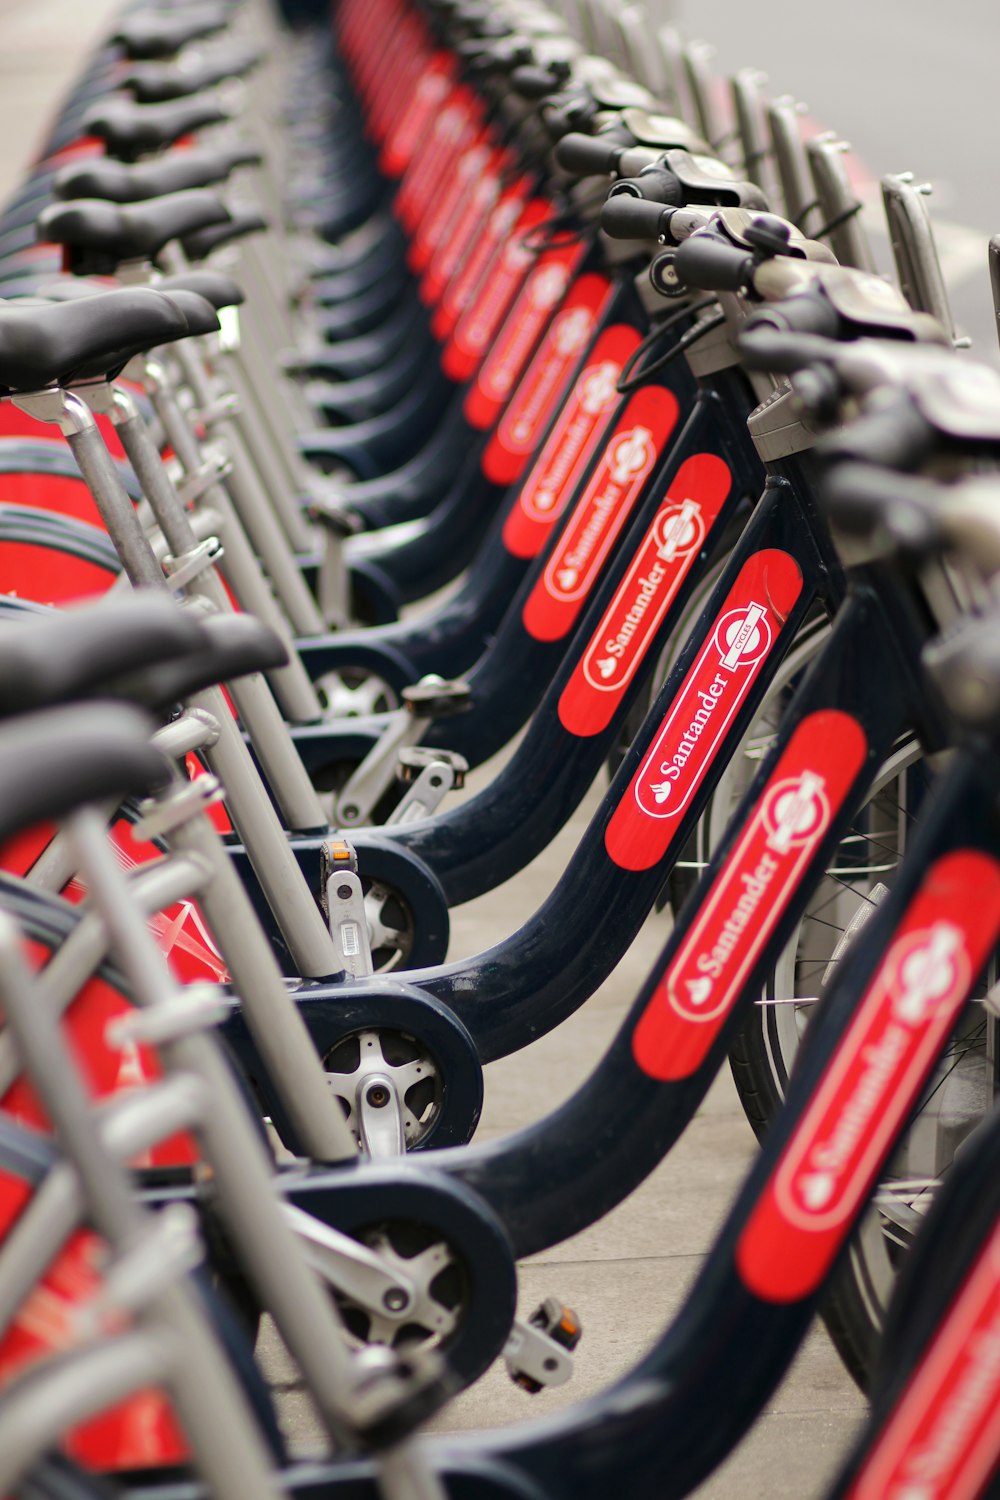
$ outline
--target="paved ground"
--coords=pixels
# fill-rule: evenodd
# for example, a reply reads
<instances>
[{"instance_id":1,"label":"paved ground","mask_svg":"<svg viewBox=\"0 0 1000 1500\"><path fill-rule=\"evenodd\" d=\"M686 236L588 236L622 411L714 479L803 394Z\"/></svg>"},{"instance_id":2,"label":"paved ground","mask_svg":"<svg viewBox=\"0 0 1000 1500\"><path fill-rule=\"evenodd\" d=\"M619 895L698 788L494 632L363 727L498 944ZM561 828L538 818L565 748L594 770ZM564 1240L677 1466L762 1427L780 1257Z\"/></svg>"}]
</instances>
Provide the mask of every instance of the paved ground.
<instances>
[{"instance_id":1,"label":"paved ground","mask_svg":"<svg viewBox=\"0 0 1000 1500\"><path fill-rule=\"evenodd\" d=\"M808 101L812 115L846 134L873 174L907 167L937 180L935 204L945 225L942 240L960 314L984 352L993 348L993 329L985 282L985 239L1000 226L1000 189L992 161L992 74L1000 21L991 0L967 0L958 18L923 0L884 0L877 6L842 0L835 9L812 0L772 0L764 11L726 0L677 0L677 16L719 46L719 65L767 64L773 91L790 89ZM587 1326L573 1385L532 1400L514 1388L501 1371L493 1371L439 1420L439 1427L482 1427L538 1416L605 1385L631 1364L675 1313L756 1148L725 1076L671 1157L644 1188L594 1228L524 1265L521 1278L523 1310L551 1291L577 1306ZM756 1429L728 1463L698 1493L702 1500L817 1496L861 1415L862 1403L818 1329ZM105 0L0 0L0 197L17 181L55 99L114 7ZM549 1112L585 1077L613 1034L664 934L663 920L653 918L614 976L578 1015L532 1049L489 1068L482 1137L501 1135ZM553 848L520 879L456 914L454 954L479 951L539 906L586 823L582 813ZM308 1442L308 1414L290 1397L284 1415L297 1437Z\"/></svg>"},{"instance_id":2,"label":"paved ground","mask_svg":"<svg viewBox=\"0 0 1000 1500\"><path fill-rule=\"evenodd\" d=\"M757 1149L727 1072L718 1081L675 1150L643 1187L592 1228L522 1264L520 1310L526 1316L545 1295L556 1294L578 1310L586 1326L572 1383L532 1398L513 1386L500 1363L436 1420L441 1430L495 1427L551 1412L604 1387L633 1364L676 1313ZM817 1325L756 1427L727 1463L695 1493L700 1500L800 1500L821 1495L865 1408L861 1397L844 1372L823 1329ZM613 976L577 1014L531 1048L486 1068L486 1109L477 1139L500 1137L551 1113L588 1075L614 1035L668 932L666 917L652 916ZM453 957L479 952L519 926L542 902L582 835L602 788L600 782L562 835L520 877L453 913ZM308 1445L314 1429L306 1404L290 1397L283 1412L289 1434ZM268 1350L277 1375L290 1374L271 1344ZM473 786L488 778L492 765L477 772Z\"/></svg>"}]
</instances>

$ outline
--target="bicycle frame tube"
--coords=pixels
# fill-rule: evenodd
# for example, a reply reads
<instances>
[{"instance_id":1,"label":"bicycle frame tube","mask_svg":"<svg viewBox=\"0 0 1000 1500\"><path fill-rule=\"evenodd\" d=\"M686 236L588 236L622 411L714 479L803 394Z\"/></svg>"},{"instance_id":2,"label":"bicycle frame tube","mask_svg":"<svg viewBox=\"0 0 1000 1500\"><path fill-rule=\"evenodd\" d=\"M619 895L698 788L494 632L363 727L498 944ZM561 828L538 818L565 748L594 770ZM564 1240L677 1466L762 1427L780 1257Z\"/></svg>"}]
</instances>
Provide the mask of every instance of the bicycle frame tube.
<instances>
[{"instance_id":1,"label":"bicycle frame tube","mask_svg":"<svg viewBox=\"0 0 1000 1500\"><path fill-rule=\"evenodd\" d=\"M481 1495L560 1500L601 1500L614 1484L640 1500L680 1500L726 1457L758 1414L788 1366L815 1312L817 1302L905 1126L973 984L1000 937L1000 825L996 816L1000 779L995 753L963 753L936 787L890 896L880 905L836 970L780 1116L723 1227L682 1312L644 1359L608 1391L546 1421L498 1432L452 1435L428 1440L431 1459L455 1498ZM310 1500L328 1500L338 1488L354 1497L373 1495L371 1468L355 1463L288 1473L291 1490Z\"/></svg>"},{"instance_id":2,"label":"bicycle frame tube","mask_svg":"<svg viewBox=\"0 0 1000 1500\"><path fill-rule=\"evenodd\" d=\"M916 716L920 687L905 664L922 639L920 620L883 584L856 584L819 657L812 665L784 717L773 748L743 800L609 1052L584 1087L552 1117L507 1140L435 1158L491 1202L506 1222L519 1256L552 1244L599 1218L643 1180L678 1138L700 1103L727 1052L733 1031L795 925L898 734Z\"/></svg>"}]
</instances>

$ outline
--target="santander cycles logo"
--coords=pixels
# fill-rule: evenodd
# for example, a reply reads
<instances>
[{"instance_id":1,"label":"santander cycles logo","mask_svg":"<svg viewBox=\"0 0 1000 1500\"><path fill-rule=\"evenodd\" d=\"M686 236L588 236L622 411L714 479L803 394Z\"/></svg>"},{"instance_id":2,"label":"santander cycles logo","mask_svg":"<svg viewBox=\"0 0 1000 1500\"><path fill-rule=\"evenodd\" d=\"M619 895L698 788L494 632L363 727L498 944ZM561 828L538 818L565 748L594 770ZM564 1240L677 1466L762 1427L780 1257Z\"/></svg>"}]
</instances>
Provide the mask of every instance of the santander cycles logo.
<instances>
[{"instance_id":1,"label":"santander cycles logo","mask_svg":"<svg viewBox=\"0 0 1000 1500\"><path fill-rule=\"evenodd\" d=\"M941 1006L951 1007L955 996L967 989L970 975L964 932L953 923L943 920L898 942L886 965L884 985L891 998L891 1021L894 1031L866 1049L863 1070L845 1104L814 1144L800 1171L793 1177L790 1185L793 1208L805 1216L825 1215L843 1194L842 1184L853 1177L860 1145L880 1112L882 1099L894 1079L890 1063L911 1045L908 1038L928 1026Z\"/></svg>"},{"instance_id":2,"label":"santander cycles logo","mask_svg":"<svg viewBox=\"0 0 1000 1500\"><path fill-rule=\"evenodd\" d=\"M608 464L611 480L618 485L626 485L648 472L655 458L655 450L649 429L639 426L619 436L610 447L608 453Z\"/></svg>"},{"instance_id":3,"label":"santander cycles logo","mask_svg":"<svg viewBox=\"0 0 1000 1500\"><path fill-rule=\"evenodd\" d=\"M728 681L737 670L751 668L765 656L771 645L772 634L765 607L754 602L723 614L714 634L714 645L719 657L718 669L712 679L696 689L696 704L690 722L671 753L661 763L662 776L659 780L637 785L636 796L644 810L653 816L669 816L668 804L687 764L708 727L718 718L717 710L726 693ZM653 807L648 806L645 800L647 796L652 798ZM661 738L665 744L668 738L665 733Z\"/></svg>"},{"instance_id":4,"label":"santander cycles logo","mask_svg":"<svg viewBox=\"0 0 1000 1500\"><path fill-rule=\"evenodd\" d=\"M557 318L553 334L553 343L555 352L561 359L570 359L584 348L590 336L594 322L593 313L587 307L578 307L566 311Z\"/></svg>"}]
</instances>

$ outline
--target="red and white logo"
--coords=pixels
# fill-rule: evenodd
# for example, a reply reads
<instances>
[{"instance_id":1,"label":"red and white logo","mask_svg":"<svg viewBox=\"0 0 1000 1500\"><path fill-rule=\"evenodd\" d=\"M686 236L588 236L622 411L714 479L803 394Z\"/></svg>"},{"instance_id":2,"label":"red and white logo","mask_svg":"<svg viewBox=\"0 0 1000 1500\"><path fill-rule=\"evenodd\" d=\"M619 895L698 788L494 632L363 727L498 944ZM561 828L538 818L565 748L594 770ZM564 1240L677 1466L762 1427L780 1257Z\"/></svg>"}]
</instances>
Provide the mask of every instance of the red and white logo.
<instances>
[{"instance_id":1,"label":"red and white logo","mask_svg":"<svg viewBox=\"0 0 1000 1500\"><path fill-rule=\"evenodd\" d=\"M590 338L594 324L594 315L590 309L583 307L573 307L560 314L553 324L552 348L561 359L569 359L582 352Z\"/></svg>"},{"instance_id":2,"label":"red and white logo","mask_svg":"<svg viewBox=\"0 0 1000 1500\"><path fill-rule=\"evenodd\" d=\"M503 529L503 543L513 555L526 558L538 555L557 517L562 513L576 489L606 429L605 422L621 401L615 384L626 361L641 339L637 331L625 325L615 325L600 335L586 365L576 381L522 487L518 501L508 516Z\"/></svg>"},{"instance_id":3,"label":"red and white logo","mask_svg":"<svg viewBox=\"0 0 1000 1500\"><path fill-rule=\"evenodd\" d=\"M541 268L538 275L532 278L529 289L530 302L539 311L548 311L557 304L565 292L568 282L568 272L565 266L550 264Z\"/></svg>"},{"instance_id":4,"label":"red and white logo","mask_svg":"<svg viewBox=\"0 0 1000 1500\"><path fill-rule=\"evenodd\" d=\"M563 692L559 705L559 719L572 734L587 735L601 731L613 717L617 698L634 675L729 494L732 478L725 462L713 454L696 454L684 462L670 485L666 502L659 508L621 584ZM679 500L669 498L670 494L686 496Z\"/></svg>"},{"instance_id":5,"label":"red and white logo","mask_svg":"<svg viewBox=\"0 0 1000 1500\"><path fill-rule=\"evenodd\" d=\"M768 622L766 605L753 601L747 605L724 616L716 632L715 639L720 658L720 666L730 673L738 668L752 665L764 655L770 646L771 634Z\"/></svg>"},{"instance_id":6,"label":"red and white logo","mask_svg":"<svg viewBox=\"0 0 1000 1500\"><path fill-rule=\"evenodd\" d=\"M672 829L697 790L782 629L801 588L801 574L793 557L773 548L754 554L741 570L714 626L605 832L605 844L610 857L624 869L650 869L663 856L673 836Z\"/></svg>"},{"instance_id":7,"label":"red and white logo","mask_svg":"<svg viewBox=\"0 0 1000 1500\"><path fill-rule=\"evenodd\" d=\"M494 343L465 402L464 413L470 424L479 430L486 430L497 421L550 317L551 309L564 297L573 268L583 258L583 245L574 244L548 251L539 259L528 252L534 263Z\"/></svg>"},{"instance_id":8,"label":"red and white logo","mask_svg":"<svg viewBox=\"0 0 1000 1500\"><path fill-rule=\"evenodd\" d=\"M871 1037L850 1076L850 1085L813 1136L808 1148L791 1159L776 1183L779 1200L791 1222L810 1230L837 1223L851 1212L853 1201L843 1189L858 1178L856 1167L865 1145L882 1112L888 1083L902 1057L913 1048L913 1032L927 1028L940 1009L950 1016L966 994L971 980L963 930L943 919L928 928L900 938L886 957L879 1000L885 1024L876 1037Z\"/></svg>"},{"instance_id":9,"label":"red and white logo","mask_svg":"<svg viewBox=\"0 0 1000 1500\"><path fill-rule=\"evenodd\" d=\"M994 1231L954 1301L847 1494L847 1500L977 1500L995 1466L1000 1434L1000 1227Z\"/></svg>"},{"instance_id":10,"label":"red and white logo","mask_svg":"<svg viewBox=\"0 0 1000 1500\"><path fill-rule=\"evenodd\" d=\"M452 379L461 380L471 376L504 320L522 283L537 259L535 253L525 241L525 235L547 215L544 200L535 199L521 212L515 229L458 323L442 357L442 368Z\"/></svg>"},{"instance_id":11,"label":"red and white logo","mask_svg":"<svg viewBox=\"0 0 1000 1500\"><path fill-rule=\"evenodd\" d=\"M436 246L432 260L420 283L419 294L425 305L433 306L439 302L468 253L472 254L470 243L478 231L482 234L485 218L500 196L500 178L496 169L482 172L456 220L448 226L448 231ZM495 160L499 153L494 150L488 154Z\"/></svg>"},{"instance_id":12,"label":"red and white logo","mask_svg":"<svg viewBox=\"0 0 1000 1500\"><path fill-rule=\"evenodd\" d=\"M522 618L526 629L535 639L554 640L563 637L574 624L618 536L635 507L676 420L679 406L672 394L663 387L651 386L639 390L629 399L612 436L587 483L542 574L525 605Z\"/></svg>"},{"instance_id":13,"label":"red and white logo","mask_svg":"<svg viewBox=\"0 0 1000 1500\"><path fill-rule=\"evenodd\" d=\"M578 461L594 424L580 418L595 419L611 410L618 402L616 366L610 361L605 361L586 370L578 383L577 422L563 421L547 445L526 485L522 495L521 509L534 519L547 522L556 511L567 487L567 477L580 468Z\"/></svg>"},{"instance_id":14,"label":"red and white logo","mask_svg":"<svg viewBox=\"0 0 1000 1500\"><path fill-rule=\"evenodd\" d=\"M960 849L931 864L863 998L856 1013L737 1245L737 1263L741 1277L754 1294L778 1302L795 1300L817 1287L864 1203L941 1050L975 977L995 945L1000 928L1000 863L979 851Z\"/></svg>"},{"instance_id":15,"label":"red and white logo","mask_svg":"<svg viewBox=\"0 0 1000 1500\"><path fill-rule=\"evenodd\" d=\"M564 306L555 316L510 399L484 454L482 464L484 474L494 483L509 484L520 476L529 456L538 445L560 399L566 391L574 365L592 338L600 315L612 291L606 277L588 273L577 278L568 292Z\"/></svg>"},{"instance_id":16,"label":"red and white logo","mask_svg":"<svg viewBox=\"0 0 1000 1500\"><path fill-rule=\"evenodd\" d=\"M684 772L693 756L697 763L706 757L697 753L704 738L710 755L745 694L746 676L740 684L731 688L734 673L745 673L762 660L773 642L766 604L753 601L725 614L714 633L712 645L699 664L705 674L711 667L715 669L687 700L681 699L677 714L668 719L648 756L650 774L637 780L634 796L638 804L650 817L675 818L688 802L692 781ZM674 787L681 783L688 795L674 796Z\"/></svg>"},{"instance_id":17,"label":"red and white logo","mask_svg":"<svg viewBox=\"0 0 1000 1500\"><path fill-rule=\"evenodd\" d=\"M622 369L615 360L604 360L589 367L580 378L579 387L579 400L580 410L587 415L594 416L607 412L618 399L617 382Z\"/></svg>"},{"instance_id":18,"label":"red and white logo","mask_svg":"<svg viewBox=\"0 0 1000 1500\"><path fill-rule=\"evenodd\" d=\"M679 1080L697 1071L744 990L745 983L785 912L865 759L867 741L857 721L840 711L822 710L809 716L795 729L743 831L680 942L633 1035L633 1056L645 1074L663 1080Z\"/></svg>"},{"instance_id":19,"label":"red and white logo","mask_svg":"<svg viewBox=\"0 0 1000 1500\"><path fill-rule=\"evenodd\" d=\"M513 229L525 207L526 186L522 183L508 188L490 215L485 229L471 245L465 258L441 296L441 302L432 322L432 331L438 339L448 338L483 288L490 271L498 260L500 246Z\"/></svg>"},{"instance_id":20,"label":"red and white logo","mask_svg":"<svg viewBox=\"0 0 1000 1500\"><path fill-rule=\"evenodd\" d=\"M398 176L404 170L420 144L427 125L434 111L451 90L452 84L450 76L453 66L443 54L436 54L417 82L412 94L410 104L385 148L379 165L387 176Z\"/></svg>"}]
</instances>

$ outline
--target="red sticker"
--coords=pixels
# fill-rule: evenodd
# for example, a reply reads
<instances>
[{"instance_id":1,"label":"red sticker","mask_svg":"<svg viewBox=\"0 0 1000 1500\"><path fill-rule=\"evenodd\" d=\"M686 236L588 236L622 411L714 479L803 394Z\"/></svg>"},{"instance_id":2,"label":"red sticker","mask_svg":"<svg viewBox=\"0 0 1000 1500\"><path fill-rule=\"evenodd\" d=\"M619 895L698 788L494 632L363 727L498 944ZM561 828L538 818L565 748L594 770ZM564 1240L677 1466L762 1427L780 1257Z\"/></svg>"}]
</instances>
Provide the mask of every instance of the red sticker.
<instances>
[{"instance_id":1,"label":"red sticker","mask_svg":"<svg viewBox=\"0 0 1000 1500\"><path fill-rule=\"evenodd\" d=\"M453 220L461 214L464 197L468 194L470 184L485 166L490 154L489 147L479 126L477 111L469 107L452 144L453 159L449 166L443 187L439 184L436 195L414 234L406 254L407 267L416 275L421 275L428 266L439 245L447 240L451 232Z\"/></svg>"},{"instance_id":2,"label":"red sticker","mask_svg":"<svg viewBox=\"0 0 1000 1500\"><path fill-rule=\"evenodd\" d=\"M513 232L523 210L528 190L527 179L522 179L506 189L489 215L487 224L443 294L431 324L432 332L438 340L443 341L450 337L457 324L476 298L503 246Z\"/></svg>"},{"instance_id":3,"label":"red sticker","mask_svg":"<svg viewBox=\"0 0 1000 1500\"><path fill-rule=\"evenodd\" d=\"M435 306L442 298L449 284L458 273L467 255L473 253L474 245L487 228L489 216L500 198L503 172L507 154L503 149L489 150L487 164L479 172L470 190L467 186L465 199L458 216L442 243L438 247L420 283L419 294L422 302L428 307Z\"/></svg>"},{"instance_id":4,"label":"red sticker","mask_svg":"<svg viewBox=\"0 0 1000 1500\"><path fill-rule=\"evenodd\" d=\"M977 1500L996 1464L1000 1444L1000 1228L996 1228L979 1257L849 1490L844 1500Z\"/></svg>"},{"instance_id":5,"label":"red sticker","mask_svg":"<svg viewBox=\"0 0 1000 1500\"><path fill-rule=\"evenodd\" d=\"M550 322L547 331L509 401L483 456L482 469L487 478L498 484L510 484L520 476L529 457L535 450L565 391L572 372L590 342L611 294L611 285L605 276L586 273L573 283L560 310Z\"/></svg>"},{"instance_id":6,"label":"red sticker","mask_svg":"<svg viewBox=\"0 0 1000 1500\"><path fill-rule=\"evenodd\" d=\"M728 729L776 643L801 589L801 573L793 557L779 550L765 549L753 555L740 571L709 636L665 718L661 728L610 821L604 836L609 857L624 870L646 870L657 864L669 848L683 812L704 777Z\"/></svg>"},{"instance_id":7,"label":"red sticker","mask_svg":"<svg viewBox=\"0 0 1000 1500\"><path fill-rule=\"evenodd\" d=\"M698 454L686 460L679 469L642 542L621 585L565 687L558 706L560 721L569 732L584 737L603 731L613 717L616 707L701 548L731 489L731 474L725 462L714 454Z\"/></svg>"},{"instance_id":8,"label":"red sticker","mask_svg":"<svg viewBox=\"0 0 1000 1500\"><path fill-rule=\"evenodd\" d=\"M464 413L471 426L482 431L491 428L500 417L537 342L565 295L573 273L583 258L584 246L578 243L546 251L536 260L465 401Z\"/></svg>"},{"instance_id":9,"label":"red sticker","mask_svg":"<svg viewBox=\"0 0 1000 1500\"><path fill-rule=\"evenodd\" d=\"M616 382L631 352L640 344L640 334L628 325L614 325L600 336L557 419L520 492L517 503L508 516L502 534L504 545L515 556L529 559L539 553L575 491L590 460L606 433L608 419L621 403Z\"/></svg>"},{"instance_id":10,"label":"red sticker","mask_svg":"<svg viewBox=\"0 0 1000 1500\"><path fill-rule=\"evenodd\" d=\"M1000 936L1000 863L980 851L964 850L945 855L929 868L826 1071L815 1096L758 1202L736 1246L737 1270L749 1290L758 1297L780 1304L797 1300L819 1288L885 1162L895 1135L909 1116L977 975Z\"/></svg>"},{"instance_id":11,"label":"red sticker","mask_svg":"<svg viewBox=\"0 0 1000 1500\"><path fill-rule=\"evenodd\" d=\"M396 213L406 229L415 234L418 224L434 200L443 176L451 162L458 142L462 140L474 108L473 98L466 87L453 87L443 107L438 109L425 147L413 160L396 198Z\"/></svg>"},{"instance_id":12,"label":"red sticker","mask_svg":"<svg viewBox=\"0 0 1000 1500\"><path fill-rule=\"evenodd\" d=\"M442 356L442 369L452 380L461 381L469 379L475 372L490 349L496 335L530 271L537 265L537 254L525 240L525 235L548 216L549 206L542 199L532 199L523 209L514 229L467 310L459 320Z\"/></svg>"},{"instance_id":13,"label":"red sticker","mask_svg":"<svg viewBox=\"0 0 1000 1500\"><path fill-rule=\"evenodd\" d=\"M842 711L821 710L804 719L792 735L742 833L718 875L635 1029L632 1045L636 1064L649 1076L668 1082L696 1073L741 995L746 979L782 917L800 879L864 763L867 742L859 723Z\"/></svg>"},{"instance_id":14,"label":"red sticker","mask_svg":"<svg viewBox=\"0 0 1000 1500\"><path fill-rule=\"evenodd\" d=\"M451 90L455 63L452 55L440 50L432 56L413 90L408 106L392 131L379 159L379 169L386 176L396 178L404 172L424 137L431 120Z\"/></svg>"},{"instance_id":15,"label":"red sticker","mask_svg":"<svg viewBox=\"0 0 1000 1500\"><path fill-rule=\"evenodd\" d=\"M647 386L634 393L628 400L542 574L525 603L522 619L527 633L537 640L559 640L573 627L599 577L604 562L635 507L675 425L679 410L675 396L663 387Z\"/></svg>"}]
</instances>

